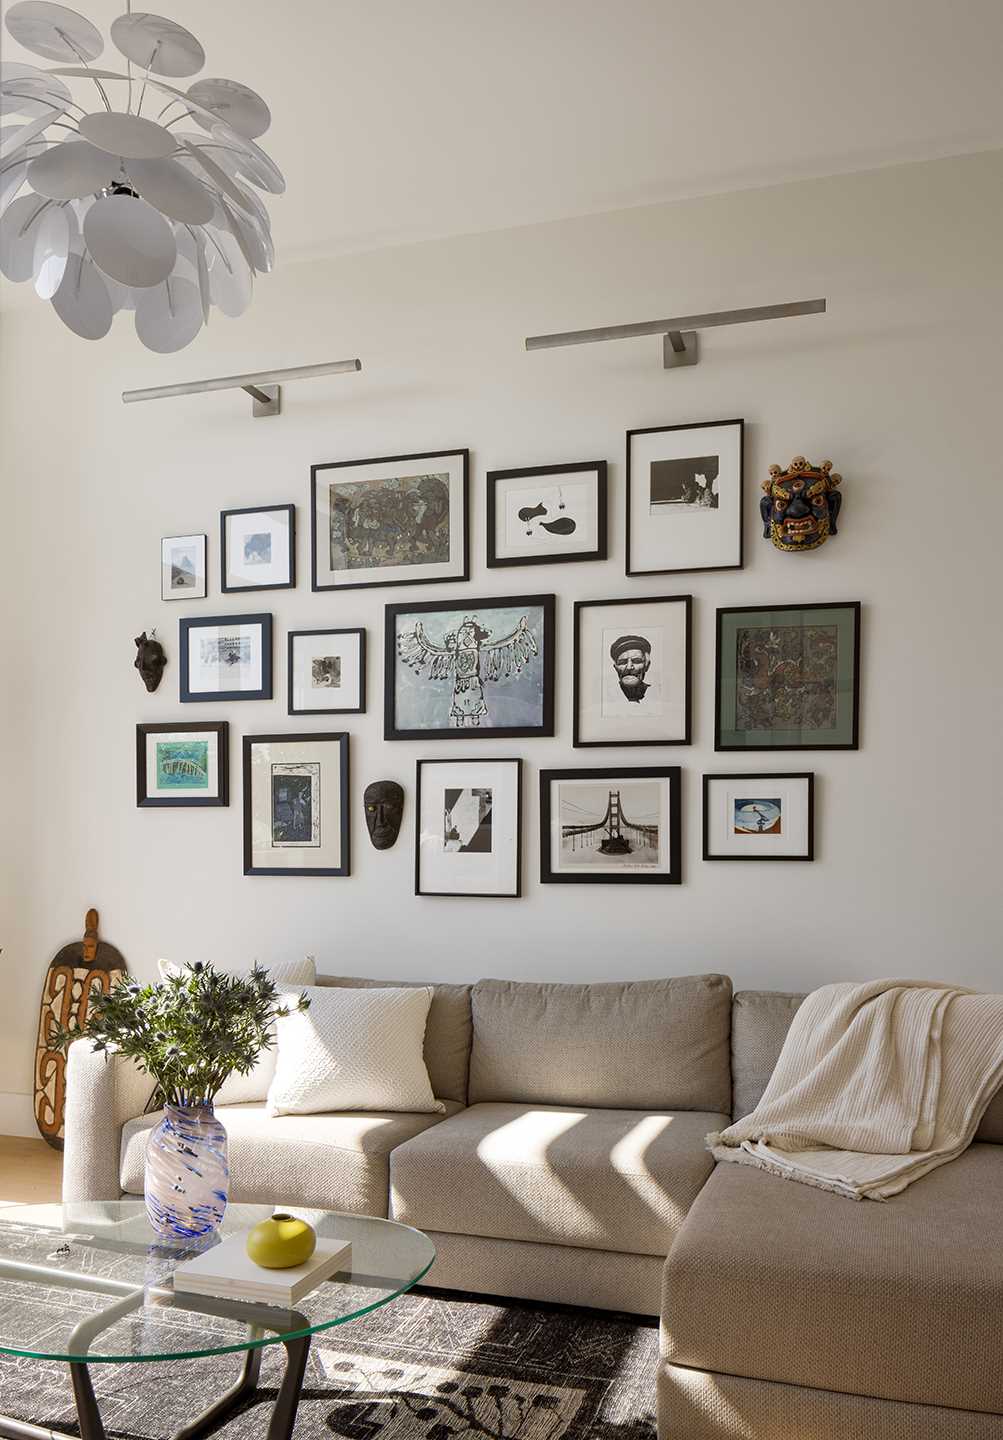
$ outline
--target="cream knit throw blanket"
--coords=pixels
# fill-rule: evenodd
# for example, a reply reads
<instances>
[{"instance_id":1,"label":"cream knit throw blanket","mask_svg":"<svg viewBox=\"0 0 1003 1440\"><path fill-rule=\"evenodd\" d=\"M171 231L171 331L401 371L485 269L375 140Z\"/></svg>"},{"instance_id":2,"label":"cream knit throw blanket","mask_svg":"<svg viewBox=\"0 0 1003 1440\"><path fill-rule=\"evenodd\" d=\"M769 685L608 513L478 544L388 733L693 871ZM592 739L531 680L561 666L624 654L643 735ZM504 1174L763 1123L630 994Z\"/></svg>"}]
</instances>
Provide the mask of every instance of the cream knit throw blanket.
<instances>
[{"instance_id":1,"label":"cream knit throw blanket","mask_svg":"<svg viewBox=\"0 0 1003 1440\"><path fill-rule=\"evenodd\" d=\"M1003 1081L1003 997L927 981L879 980L864 984L838 983L810 993L796 1013L772 1077L755 1111L723 1131L706 1137L716 1160L746 1163L855 1199L883 1200L903 1190L914 1180L959 1155L971 1143L985 1108Z\"/></svg>"}]
</instances>

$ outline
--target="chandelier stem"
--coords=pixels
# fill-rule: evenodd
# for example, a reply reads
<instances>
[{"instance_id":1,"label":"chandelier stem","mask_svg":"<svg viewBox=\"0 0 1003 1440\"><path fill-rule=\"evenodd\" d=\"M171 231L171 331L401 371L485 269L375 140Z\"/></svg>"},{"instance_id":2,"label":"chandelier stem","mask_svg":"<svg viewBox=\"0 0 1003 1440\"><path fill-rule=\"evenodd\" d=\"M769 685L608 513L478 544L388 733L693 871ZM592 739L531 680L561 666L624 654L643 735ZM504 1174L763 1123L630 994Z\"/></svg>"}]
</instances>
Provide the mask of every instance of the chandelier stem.
<instances>
[{"instance_id":1,"label":"chandelier stem","mask_svg":"<svg viewBox=\"0 0 1003 1440\"><path fill-rule=\"evenodd\" d=\"M112 112L112 108L107 94L99 79L90 72L91 68L86 57L66 34L56 26L57 33L75 54L83 67L89 72L89 76L95 84L100 94L107 111Z\"/></svg>"}]
</instances>

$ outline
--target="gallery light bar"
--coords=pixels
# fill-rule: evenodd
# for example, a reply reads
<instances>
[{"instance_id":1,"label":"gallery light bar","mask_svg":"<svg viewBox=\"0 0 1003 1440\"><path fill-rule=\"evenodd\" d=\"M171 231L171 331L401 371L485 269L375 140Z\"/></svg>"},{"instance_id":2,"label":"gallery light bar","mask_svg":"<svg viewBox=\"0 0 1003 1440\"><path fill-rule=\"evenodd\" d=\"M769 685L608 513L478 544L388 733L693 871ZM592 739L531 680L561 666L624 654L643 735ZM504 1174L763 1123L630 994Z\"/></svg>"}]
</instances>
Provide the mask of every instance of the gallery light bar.
<instances>
[{"instance_id":1,"label":"gallery light bar","mask_svg":"<svg viewBox=\"0 0 1003 1440\"><path fill-rule=\"evenodd\" d=\"M805 301L697 314L625 325L603 327L528 337L524 343L528 351L655 335L663 336L663 364L666 369L697 364L699 359L698 330L709 328L820 313L826 312L826 300L822 298Z\"/></svg>"},{"instance_id":2,"label":"gallery light bar","mask_svg":"<svg viewBox=\"0 0 1003 1440\"><path fill-rule=\"evenodd\" d=\"M280 382L300 380L333 374L355 373L362 370L362 360L352 359L236 375L122 392L123 403L190 395L226 389L243 389L253 400L252 412L255 417L260 417L279 414L281 402Z\"/></svg>"}]
</instances>

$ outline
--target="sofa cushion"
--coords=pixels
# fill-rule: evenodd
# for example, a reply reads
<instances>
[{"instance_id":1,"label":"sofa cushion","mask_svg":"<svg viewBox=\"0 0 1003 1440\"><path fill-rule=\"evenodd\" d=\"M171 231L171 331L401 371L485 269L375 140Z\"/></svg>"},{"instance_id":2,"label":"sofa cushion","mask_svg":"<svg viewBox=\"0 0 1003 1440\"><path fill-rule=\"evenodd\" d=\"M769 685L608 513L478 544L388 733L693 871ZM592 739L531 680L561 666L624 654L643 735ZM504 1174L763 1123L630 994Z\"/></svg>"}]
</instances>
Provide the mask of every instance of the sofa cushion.
<instances>
[{"instance_id":1,"label":"sofa cushion","mask_svg":"<svg viewBox=\"0 0 1003 1440\"><path fill-rule=\"evenodd\" d=\"M978 1143L886 1203L851 1200L743 1165L719 1165L695 1202L667 1262L664 1277L662 1339L664 1357L674 1364L753 1378L902 1401L1003 1413L1003 1149Z\"/></svg>"},{"instance_id":2,"label":"sofa cushion","mask_svg":"<svg viewBox=\"0 0 1003 1440\"><path fill-rule=\"evenodd\" d=\"M396 1148L391 1158L391 1207L394 1218L427 1230L657 1256L666 1254L690 1206L714 1166L705 1146L705 1134L723 1117L704 1112L654 1113L483 1103L462 1112Z\"/></svg>"},{"instance_id":3,"label":"sofa cushion","mask_svg":"<svg viewBox=\"0 0 1003 1440\"><path fill-rule=\"evenodd\" d=\"M558 984L484 980L474 986L472 996L473 1033L469 1102L519 1102L589 1108L731 1111L729 1042L731 1022L731 981L720 974L622 983Z\"/></svg>"}]
</instances>

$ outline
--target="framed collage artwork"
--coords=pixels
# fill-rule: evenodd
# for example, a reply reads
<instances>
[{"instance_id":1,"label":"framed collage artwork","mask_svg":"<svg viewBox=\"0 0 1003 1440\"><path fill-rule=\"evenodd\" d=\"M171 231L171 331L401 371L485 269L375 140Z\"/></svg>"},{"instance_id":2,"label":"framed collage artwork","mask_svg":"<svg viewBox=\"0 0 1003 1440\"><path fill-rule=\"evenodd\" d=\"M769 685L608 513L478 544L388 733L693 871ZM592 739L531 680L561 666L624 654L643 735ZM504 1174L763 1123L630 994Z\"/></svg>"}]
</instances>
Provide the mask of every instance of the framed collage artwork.
<instances>
[{"instance_id":1,"label":"framed collage artwork","mask_svg":"<svg viewBox=\"0 0 1003 1440\"><path fill-rule=\"evenodd\" d=\"M521 894L521 786L522 762L518 759L494 760L460 759L452 760L418 760L416 768L415 895L501 897L518 898Z\"/></svg>"},{"instance_id":2,"label":"framed collage artwork","mask_svg":"<svg viewBox=\"0 0 1003 1440\"><path fill-rule=\"evenodd\" d=\"M682 745L691 741L691 659L692 597L685 595L575 602L574 613L574 746Z\"/></svg>"},{"instance_id":3,"label":"framed collage artwork","mask_svg":"<svg viewBox=\"0 0 1003 1440\"><path fill-rule=\"evenodd\" d=\"M605 559L607 554L607 462L596 462L493 471L487 472L487 564L489 568L532 564Z\"/></svg>"},{"instance_id":4,"label":"framed collage artwork","mask_svg":"<svg viewBox=\"0 0 1003 1440\"><path fill-rule=\"evenodd\" d=\"M243 805L244 875L346 876L350 874L350 832L349 737L345 732L248 736L243 737Z\"/></svg>"},{"instance_id":5,"label":"framed collage artwork","mask_svg":"<svg viewBox=\"0 0 1003 1440\"><path fill-rule=\"evenodd\" d=\"M184 618L179 623L180 679L180 700L184 703L214 700L251 700L272 698L272 617L269 613L242 615Z\"/></svg>"}]
</instances>

